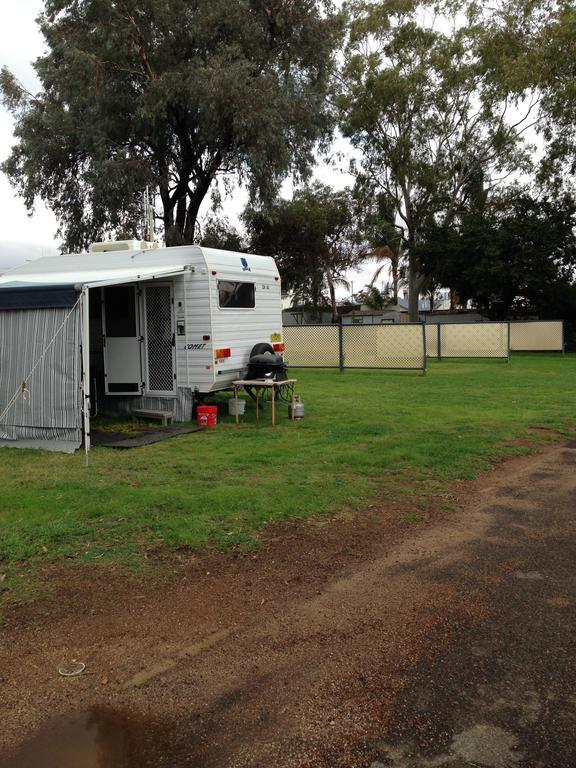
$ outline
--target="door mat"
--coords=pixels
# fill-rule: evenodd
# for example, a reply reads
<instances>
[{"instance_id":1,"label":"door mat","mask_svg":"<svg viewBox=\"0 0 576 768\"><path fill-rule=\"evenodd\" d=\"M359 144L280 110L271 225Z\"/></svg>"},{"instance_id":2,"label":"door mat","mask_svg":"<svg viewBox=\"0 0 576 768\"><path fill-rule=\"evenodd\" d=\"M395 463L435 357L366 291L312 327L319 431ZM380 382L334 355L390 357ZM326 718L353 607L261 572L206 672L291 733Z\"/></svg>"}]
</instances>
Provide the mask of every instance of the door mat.
<instances>
[{"instance_id":1,"label":"door mat","mask_svg":"<svg viewBox=\"0 0 576 768\"><path fill-rule=\"evenodd\" d=\"M200 427L196 426L188 426L186 427L169 427L150 430L136 436L128 437L119 433L93 432L91 438L93 445L104 446L109 448L126 449L134 448L152 444L174 437L195 432L202 431Z\"/></svg>"}]
</instances>

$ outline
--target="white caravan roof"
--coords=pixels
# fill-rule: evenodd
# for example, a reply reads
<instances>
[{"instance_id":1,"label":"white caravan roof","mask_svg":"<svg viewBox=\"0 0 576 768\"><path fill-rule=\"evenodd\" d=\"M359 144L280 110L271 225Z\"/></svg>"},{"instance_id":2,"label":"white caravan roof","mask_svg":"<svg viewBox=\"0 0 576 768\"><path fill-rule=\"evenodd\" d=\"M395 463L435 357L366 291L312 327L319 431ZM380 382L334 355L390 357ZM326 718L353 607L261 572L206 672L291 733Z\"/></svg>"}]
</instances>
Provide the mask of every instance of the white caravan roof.
<instances>
[{"instance_id":1,"label":"white caravan roof","mask_svg":"<svg viewBox=\"0 0 576 768\"><path fill-rule=\"evenodd\" d=\"M18 284L23 286L32 284L47 285L70 285L94 287L170 276L184 273L202 258L208 271L245 272L255 277L279 275L273 258L194 246L183 246L142 251L110 251L102 253L86 253L44 257L7 271L0 278L0 286Z\"/></svg>"}]
</instances>

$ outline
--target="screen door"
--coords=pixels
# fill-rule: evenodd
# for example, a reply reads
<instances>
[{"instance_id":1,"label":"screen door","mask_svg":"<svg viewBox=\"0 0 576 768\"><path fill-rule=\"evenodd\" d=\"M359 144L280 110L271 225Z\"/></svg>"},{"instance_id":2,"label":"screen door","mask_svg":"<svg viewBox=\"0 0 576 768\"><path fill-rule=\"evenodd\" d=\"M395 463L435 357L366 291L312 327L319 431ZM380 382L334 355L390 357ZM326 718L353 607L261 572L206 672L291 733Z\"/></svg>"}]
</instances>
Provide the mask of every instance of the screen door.
<instances>
[{"instance_id":1,"label":"screen door","mask_svg":"<svg viewBox=\"0 0 576 768\"><path fill-rule=\"evenodd\" d=\"M155 284L144 286L145 364L146 374L145 379L147 392L151 394L173 394L175 390L174 359L174 336L172 302L172 286L168 284Z\"/></svg>"}]
</instances>

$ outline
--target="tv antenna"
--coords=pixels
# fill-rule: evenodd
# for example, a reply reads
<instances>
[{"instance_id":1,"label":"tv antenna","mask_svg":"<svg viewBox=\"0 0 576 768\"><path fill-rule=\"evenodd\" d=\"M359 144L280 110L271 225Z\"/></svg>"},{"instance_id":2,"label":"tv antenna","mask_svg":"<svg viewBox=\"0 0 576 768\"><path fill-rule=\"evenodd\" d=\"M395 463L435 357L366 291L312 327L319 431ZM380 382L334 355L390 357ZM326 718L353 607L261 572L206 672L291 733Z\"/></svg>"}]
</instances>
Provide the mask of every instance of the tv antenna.
<instances>
[{"instance_id":1,"label":"tv antenna","mask_svg":"<svg viewBox=\"0 0 576 768\"><path fill-rule=\"evenodd\" d=\"M154 225L154 196L148 185L143 192L143 229L144 239L149 242L154 242L155 238Z\"/></svg>"}]
</instances>

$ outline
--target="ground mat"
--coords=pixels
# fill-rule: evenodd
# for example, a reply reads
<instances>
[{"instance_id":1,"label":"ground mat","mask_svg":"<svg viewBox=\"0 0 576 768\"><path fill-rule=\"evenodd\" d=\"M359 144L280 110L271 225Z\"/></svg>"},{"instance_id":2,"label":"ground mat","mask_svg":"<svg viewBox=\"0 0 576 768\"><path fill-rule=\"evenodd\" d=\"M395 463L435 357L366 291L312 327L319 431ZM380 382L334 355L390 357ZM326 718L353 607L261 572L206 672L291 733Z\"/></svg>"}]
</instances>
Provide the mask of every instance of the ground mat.
<instances>
[{"instance_id":1,"label":"ground mat","mask_svg":"<svg viewBox=\"0 0 576 768\"><path fill-rule=\"evenodd\" d=\"M172 427L150 430L135 436L127 437L121 433L92 432L92 444L111 448L124 449L135 448L156 443L174 437L185 434L201 431L201 428L197 426L188 426L184 427Z\"/></svg>"}]
</instances>

